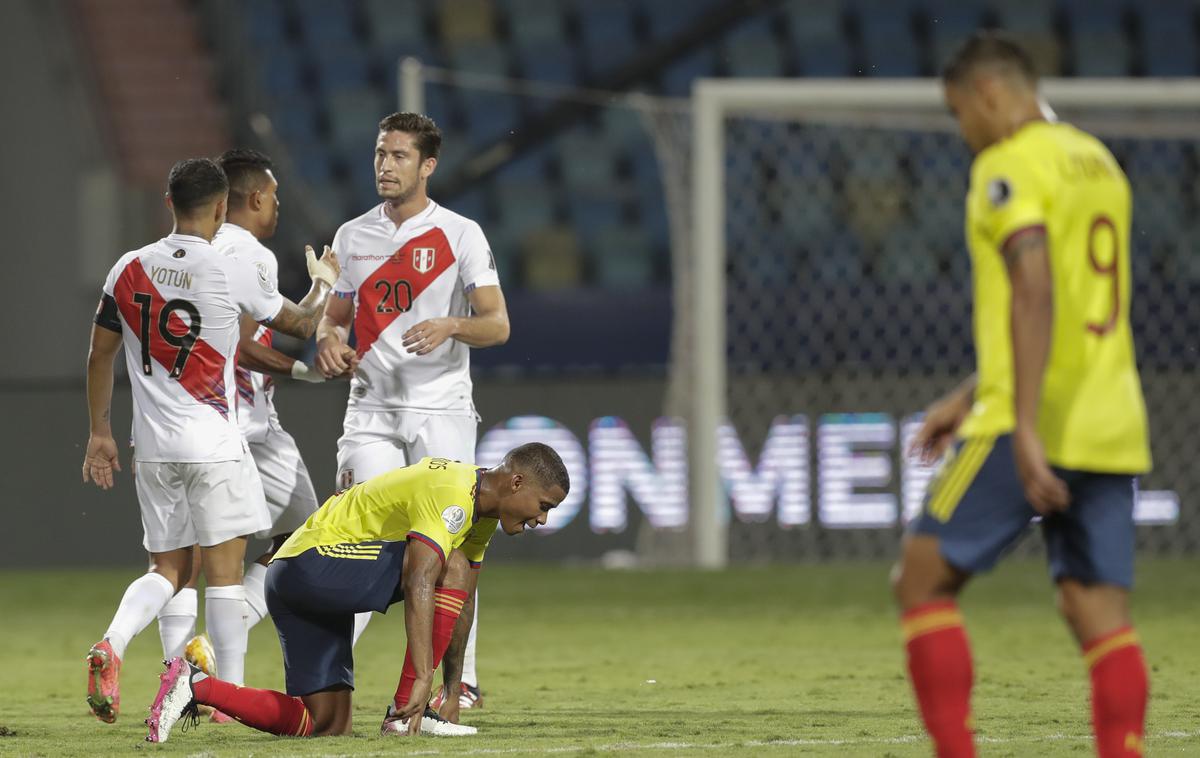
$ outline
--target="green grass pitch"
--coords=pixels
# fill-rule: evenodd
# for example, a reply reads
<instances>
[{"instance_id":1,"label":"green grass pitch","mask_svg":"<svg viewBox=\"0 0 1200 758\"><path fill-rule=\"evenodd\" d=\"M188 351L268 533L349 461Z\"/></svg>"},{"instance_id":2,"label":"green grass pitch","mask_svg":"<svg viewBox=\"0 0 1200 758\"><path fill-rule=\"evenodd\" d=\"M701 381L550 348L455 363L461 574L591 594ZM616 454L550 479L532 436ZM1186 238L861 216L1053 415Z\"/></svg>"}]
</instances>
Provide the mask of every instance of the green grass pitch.
<instances>
[{"instance_id":1,"label":"green grass pitch","mask_svg":"<svg viewBox=\"0 0 1200 758\"><path fill-rule=\"evenodd\" d=\"M402 609L375 619L359 647L354 737L307 740L275 738L236 724L202 724L160 746L145 744L142 720L156 688L160 649L154 625L132 643L124 666L121 719L112 727L95 721L86 710L83 657L89 645L102 633L133 571L0 573L3 651L0 678L0 755L76 756L467 755L817 755L922 756L930 753L914 712L883 564L734 569L722 573L616 572L552 566L488 568L483 575L480 667L487 708L464 718L481 729L478 736L456 740L380 738L377 728L399 673L404 647ZM975 709L983 756L1090 755L1088 692L1082 662L1054 610L1043 565L1018 561L970 587L963 603L976 660ZM1148 748L1154 754L1200 754L1200 561L1143 561L1139 567L1136 618L1153 673ZM249 685L281 688L283 675L274 630L268 621L253 629L246 672Z\"/></svg>"}]
</instances>

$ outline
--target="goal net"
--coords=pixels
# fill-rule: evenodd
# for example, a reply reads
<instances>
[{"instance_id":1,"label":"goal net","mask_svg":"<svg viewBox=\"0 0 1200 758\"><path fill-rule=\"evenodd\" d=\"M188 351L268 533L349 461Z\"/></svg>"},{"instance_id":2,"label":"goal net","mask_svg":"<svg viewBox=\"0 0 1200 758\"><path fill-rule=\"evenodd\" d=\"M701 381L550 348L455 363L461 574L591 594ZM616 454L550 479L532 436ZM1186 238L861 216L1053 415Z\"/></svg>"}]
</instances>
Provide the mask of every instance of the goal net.
<instances>
[{"instance_id":1,"label":"goal net","mask_svg":"<svg viewBox=\"0 0 1200 758\"><path fill-rule=\"evenodd\" d=\"M942 104L939 84L932 80L703 80L696 83L691 111L648 110L664 180L671 223L676 316L670 403L686 421L692 535L686 546L691 562L712 568L730 561L818 560L893 556L905 521L918 511L932 471L903 454L924 407L973 370L969 261L963 235L963 206L971 158ZM1197 458L1200 297L1200 153L1195 125L1200 114L1200 84L1193 80L1052 80L1043 82L1043 96L1060 117L1100 136L1130 176L1134 195L1132 320L1150 418L1155 470L1144 479L1137 509L1139 550L1162 554L1200 551L1200 469ZM1019 550L1039 551L1040 540L1026 539Z\"/></svg>"}]
</instances>

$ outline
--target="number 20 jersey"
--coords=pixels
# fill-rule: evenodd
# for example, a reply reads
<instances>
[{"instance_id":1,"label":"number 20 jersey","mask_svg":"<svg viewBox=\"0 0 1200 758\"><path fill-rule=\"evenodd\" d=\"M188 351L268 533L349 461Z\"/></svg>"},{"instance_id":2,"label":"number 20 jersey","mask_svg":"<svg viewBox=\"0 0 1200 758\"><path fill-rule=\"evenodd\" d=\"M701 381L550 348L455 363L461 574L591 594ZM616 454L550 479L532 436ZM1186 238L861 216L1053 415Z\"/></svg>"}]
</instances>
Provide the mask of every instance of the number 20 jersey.
<instances>
[{"instance_id":1,"label":"number 20 jersey","mask_svg":"<svg viewBox=\"0 0 1200 758\"><path fill-rule=\"evenodd\" d=\"M451 338L424 357L409 353L402 343L403 334L411 327L429 318L470 316L469 293L477 287L498 286L499 281L490 248L478 224L431 201L426 208L397 227L386 215L382 204L341 226L333 244L343 270L334 288L335 296L354 299L356 347L361 363L351 384L348 408L389 411L404 410L436 415L474 415L468 346Z\"/></svg>"},{"instance_id":2,"label":"number 20 jersey","mask_svg":"<svg viewBox=\"0 0 1200 758\"><path fill-rule=\"evenodd\" d=\"M239 460L245 448L236 418L234 370L242 311L262 322L276 317L283 302L273 283L260 278L253 266L223 255L202 238L174 233L164 239L122 256L106 277L97 325L121 332L134 403L133 434L136 460L151 462L213 462Z\"/></svg>"},{"instance_id":3,"label":"number 20 jersey","mask_svg":"<svg viewBox=\"0 0 1200 758\"><path fill-rule=\"evenodd\" d=\"M1034 229L1046 232L1053 291L1052 339L1042 386L1037 428L1050 463L1064 468L1103 473L1139 474L1150 469L1147 421L1129 319L1131 291L1130 238L1132 201L1128 180L1107 148L1096 138L1068 124L1036 121L1023 126L1017 133L979 153L972 166L966 225L973 271L974 330L978 369L975 405L962 430L963 437L1008 433L1015 425L1013 362L1010 316L1011 289L1002 252L1009 242Z\"/></svg>"}]
</instances>

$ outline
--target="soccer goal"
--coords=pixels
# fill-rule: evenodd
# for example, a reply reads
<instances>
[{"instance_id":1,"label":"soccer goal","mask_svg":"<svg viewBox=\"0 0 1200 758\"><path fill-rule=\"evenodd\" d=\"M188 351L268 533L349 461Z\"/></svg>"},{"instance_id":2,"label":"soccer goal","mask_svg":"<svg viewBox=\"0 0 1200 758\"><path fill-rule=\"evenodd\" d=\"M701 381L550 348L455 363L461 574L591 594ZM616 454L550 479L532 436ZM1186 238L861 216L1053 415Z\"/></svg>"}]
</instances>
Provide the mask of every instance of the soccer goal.
<instances>
[{"instance_id":1,"label":"soccer goal","mask_svg":"<svg viewBox=\"0 0 1200 758\"><path fill-rule=\"evenodd\" d=\"M971 158L944 107L937 80L697 80L690 113L650 112L671 218L676 310L672 373L677 401L687 424L692 563L717 568L729 562L892 556L903 523L917 511L932 472L902 453L926 405L972 370L970 268L963 235L963 206ZM1044 102L1061 118L1102 137L1124 167L1133 186L1133 323L1151 423L1155 470L1145 479L1137 510L1139 549L1162 554L1200 552L1200 467L1196 466L1200 412L1196 329L1200 324L1200 80L1054 79L1042 83Z\"/></svg>"}]
</instances>

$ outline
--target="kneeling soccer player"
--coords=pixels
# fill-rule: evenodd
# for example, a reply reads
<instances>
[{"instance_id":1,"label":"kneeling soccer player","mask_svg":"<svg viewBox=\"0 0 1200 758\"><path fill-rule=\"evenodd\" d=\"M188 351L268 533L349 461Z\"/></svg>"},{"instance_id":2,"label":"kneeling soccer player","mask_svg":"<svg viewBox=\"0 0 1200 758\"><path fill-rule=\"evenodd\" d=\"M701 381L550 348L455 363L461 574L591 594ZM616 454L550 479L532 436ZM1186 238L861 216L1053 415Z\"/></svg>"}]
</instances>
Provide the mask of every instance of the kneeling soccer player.
<instances>
[{"instance_id":1,"label":"kneeling soccer player","mask_svg":"<svg viewBox=\"0 0 1200 758\"><path fill-rule=\"evenodd\" d=\"M484 469L439 458L428 458L361 483L329 499L277 551L267 575L267 603L282 645L287 693L236 686L209 676L179 657L169 661L150 714L148 742L164 742L179 719L194 716L197 705L209 705L254 728L282 736L350 735L354 683L352 641L355 613L371 610L385 612L391 604L404 600L408 646L399 685L380 729L384 735L430 733L449 737L475 733L475 728L458 725L459 699L448 698L438 713L429 708L433 672L445 654L444 683L447 692L459 691L465 637L470 627L479 564L498 524L510 536L545 523L550 511L566 497L570 484L566 468L553 448L534 442L511 450L498 467Z\"/></svg>"}]
</instances>

